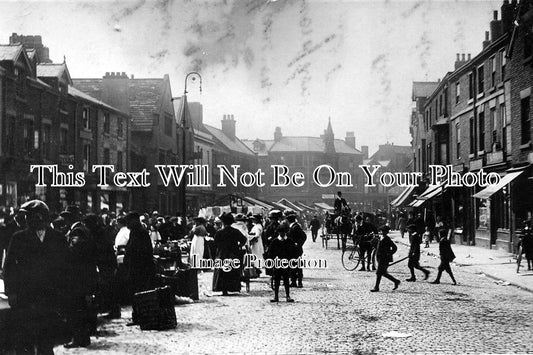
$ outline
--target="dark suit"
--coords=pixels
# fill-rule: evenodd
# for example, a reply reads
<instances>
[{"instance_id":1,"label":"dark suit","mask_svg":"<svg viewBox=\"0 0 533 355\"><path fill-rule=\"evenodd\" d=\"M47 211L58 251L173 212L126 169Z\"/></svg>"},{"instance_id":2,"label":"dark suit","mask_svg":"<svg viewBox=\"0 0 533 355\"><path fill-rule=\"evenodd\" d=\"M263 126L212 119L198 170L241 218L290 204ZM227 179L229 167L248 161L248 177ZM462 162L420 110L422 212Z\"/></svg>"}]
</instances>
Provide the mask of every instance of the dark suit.
<instances>
[{"instance_id":1,"label":"dark suit","mask_svg":"<svg viewBox=\"0 0 533 355\"><path fill-rule=\"evenodd\" d=\"M398 250L396 245L387 234L379 242L377 247L376 254L378 265L376 273L377 276L376 281L375 289L378 290L381 279L381 277L385 277L395 283L399 283L399 281L388 273L388 268L389 264L393 261L393 254Z\"/></svg>"},{"instance_id":2,"label":"dark suit","mask_svg":"<svg viewBox=\"0 0 533 355\"><path fill-rule=\"evenodd\" d=\"M224 260L225 259L240 259L242 264L242 259L243 255L242 248L247 242L247 238L238 230L230 226L225 226L224 228L216 232L214 239L216 250L216 259ZM215 268L213 275L213 291L232 292L240 291L241 283L241 268L232 269L228 271L219 268Z\"/></svg>"},{"instance_id":3,"label":"dark suit","mask_svg":"<svg viewBox=\"0 0 533 355\"><path fill-rule=\"evenodd\" d=\"M411 234L410 239L411 242L410 246L408 262L408 267L411 273L411 278L407 280L415 281L416 279L414 272L414 268L420 270L427 276L429 275L429 271L421 267L419 262L421 253L420 249L420 245L422 241L421 236L419 233L416 232Z\"/></svg>"},{"instance_id":4,"label":"dark suit","mask_svg":"<svg viewBox=\"0 0 533 355\"><path fill-rule=\"evenodd\" d=\"M4 281L10 304L13 310L14 320L13 327L18 348L30 348L35 344L42 353L53 353L53 345L58 336L58 313L63 311L67 292L68 258L68 251L66 239L58 232L47 226L42 243L35 231L28 229L17 232L13 236L6 259Z\"/></svg>"},{"instance_id":5,"label":"dark suit","mask_svg":"<svg viewBox=\"0 0 533 355\"><path fill-rule=\"evenodd\" d=\"M296 244L293 240L287 237L286 240L280 236L273 240L267 254L269 259L273 259L277 258L290 260L299 256L299 252ZM273 276L275 296L275 299L278 299L280 283L282 278L283 280L286 293L286 297L289 297L289 279L292 273L290 269L286 268L275 268L272 270Z\"/></svg>"},{"instance_id":6,"label":"dark suit","mask_svg":"<svg viewBox=\"0 0 533 355\"><path fill-rule=\"evenodd\" d=\"M306 234L301 227L296 221L289 225L289 230L287 234L288 239L291 239L295 243L296 251L296 258L303 256L303 246L307 238ZM294 268L291 277L291 285L296 286L296 282L301 288L303 277L303 272L301 268Z\"/></svg>"},{"instance_id":7,"label":"dark suit","mask_svg":"<svg viewBox=\"0 0 533 355\"><path fill-rule=\"evenodd\" d=\"M439 283L443 271L446 271L450 276L454 284L456 283L450 264L455 258L455 253L454 255L453 250L452 251L450 241L446 238L440 239L439 246L440 258L441 262L438 268L438 273L435 283Z\"/></svg>"}]
</instances>

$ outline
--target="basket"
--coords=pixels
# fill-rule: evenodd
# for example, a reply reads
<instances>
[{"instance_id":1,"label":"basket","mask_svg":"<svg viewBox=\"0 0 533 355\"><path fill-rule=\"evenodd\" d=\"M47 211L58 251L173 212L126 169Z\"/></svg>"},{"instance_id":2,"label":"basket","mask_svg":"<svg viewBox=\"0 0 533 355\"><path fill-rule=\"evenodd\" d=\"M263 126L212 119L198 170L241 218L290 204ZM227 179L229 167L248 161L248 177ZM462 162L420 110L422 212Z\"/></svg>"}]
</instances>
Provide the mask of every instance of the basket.
<instances>
[{"instance_id":1,"label":"basket","mask_svg":"<svg viewBox=\"0 0 533 355\"><path fill-rule=\"evenodd\" d=\"M134 296L134 300L133 307L135 308L136 320L140 326L141 330L163 330L176 328L177 324L176 315L174 305L174 295L170 287L167 286L153 290L136 293Z\"/></svg>"}]
</instances>

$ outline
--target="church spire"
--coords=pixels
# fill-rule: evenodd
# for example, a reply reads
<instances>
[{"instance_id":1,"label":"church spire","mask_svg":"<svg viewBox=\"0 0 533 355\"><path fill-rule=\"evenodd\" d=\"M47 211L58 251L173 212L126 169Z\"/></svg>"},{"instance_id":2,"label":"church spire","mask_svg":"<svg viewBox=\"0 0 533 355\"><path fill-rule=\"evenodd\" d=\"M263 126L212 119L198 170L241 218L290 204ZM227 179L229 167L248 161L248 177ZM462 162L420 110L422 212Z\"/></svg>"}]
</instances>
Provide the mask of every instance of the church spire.
<instances>
[{"instance_id":1,"label":"church spire","mask_svg":"<svg viewBox=\"0 0 533 355\"><path fill-rule=\"evenodd\" d=\"M329 117L328 120L328 124L327 128L324 133L324 141L325 153L334 153L336 152L334 142L334 135L331 123L331 117Z\"/></svg>"}]
</instances>

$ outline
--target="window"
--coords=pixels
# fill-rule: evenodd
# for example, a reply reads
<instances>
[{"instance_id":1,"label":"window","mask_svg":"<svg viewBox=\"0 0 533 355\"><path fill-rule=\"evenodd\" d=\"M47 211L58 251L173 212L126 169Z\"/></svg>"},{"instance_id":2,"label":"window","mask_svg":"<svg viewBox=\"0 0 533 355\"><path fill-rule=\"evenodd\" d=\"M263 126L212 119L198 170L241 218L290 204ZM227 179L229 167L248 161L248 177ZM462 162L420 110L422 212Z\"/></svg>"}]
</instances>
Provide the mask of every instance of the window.
<instances>
[{"instance_id":1,"label":"window","mask_svg":"<svg viewBox=\"0 0 533 355\"><path fill-rule=\"evenodd\" d=\"M122 117L117 117L117 136L119 137L123 137L123 121Z\"/></svg>"},{"instance_id":2,"label":"window","mask_svg":"<svg viewBox=\"0 0 533 355\"><path fill-rule=\"evenodd\" d=\"M491 73L491 88L496 86L496 67L495 58L494 56L489 59L489 64L490 68L489 69Z\"/></svg>"},{"instance_id":3,"label":"window","mask_svg":"<svg viewBox=\"0 0 533 355\"><path fill-rule=\"evenodd\" d=\"M16 130L15 119L14 117L10 117L8 118L7 127L6 138L7 150L7 154L12 155L14 155L15 151L15 144Z\"/></svg>"},{"instance_id":4,"label":"window","mask_svg":"<svg viewBox=\"0 0 533 355\"><path fill-rule=\"evenodd\" d=\"M484 68L483 66L479 66L477 70L478 88L478 94L482 94L484 91Z\"/></svg>"},{"instance_id":5,"label":"window","mask_svg":"<svg viewBox=\"0 0 533 355\"><path fill-rule=\"evenodd\" d=\"M499 52L500 54L500 73L501 81L503 82L505 79L505 73L506 59L506 54L505 50L503 50Z\"/></svg>"},{"instance_id":6,"label":"window","mask_svg":"<svg viewBox=\"0 0 533 355\"><path fill-rule=\"evenodd\" d=\"M16 78L16 95L20 97L23 96L25 87L25 74L23 69L15 67L14 70L14 74Z\"/></svg>"},{"instance_id":7,"label":"window","mask_svg":"<svg viewBox=\"0 0 533 355\"><path fill-rule=\"evenodd\" d=\"M432 143L428 143L427 148L427 155L428 165L432 165L433 160L432 157Z\"/></svg>"},{"instance_id":8,"label":"window","mask_svg":"<svg viewBox=\"0 0 533 355\"><path fill-rule=\"evenodd\" d=\"M83 153L83 170L87 172L89 172L90 166L90 162L91 148L89 144L84 144Z\"/></svg>"},{"instance_id":9,"label":"window","mask_svg":"<svg viewBox=\"0 0 533 355\"><path fill-rule=\"evenodd\" d=\"M447 110L448 102L448 89L447 85L444 89L444 105L443 112L444 116L447 116L448 114Z\"/></svg>"},{"instance_id":10,"label":"window","mask_svg":"<svg viewBox=\"0 0 533 355\"><path fill-rule=\"evenodd\" d=\"M474 119L472 116L470 119L470 154L474 154L476 149L475 138L476 137L475 132L475 128Z\"/></svg>"},{"instance_id":11,"label":"window","mask_svg":"<svg viewBox=\"0 0 533 355\"><path fill-rule=\"evenodd\" d=\"M90 110L88 107L84 107L82 112L82 116L83 124L84 129L90 129Z\"/></svg>"},{"instance_id":12,"label":"window","mask_svg":"<svg viewBox=\"0 0 533 355\"><path fill-rule=\"evenodd\" d=\"M171 115L165 114L164 121L164 133L168 136L172 136L172 119Z\"/></svg>"},{"instance_id":13,"label":"window","mask_svg":"<svg viewBox=\"0 0 533 355\"><path fill-rule=\"evenodd\" d=\"M529 29L527 29L524 38L524 59L526 59L532 56L533 52L533 32Z\"/></svg>"},{"instance_id":14,"label":"window","mask_svg":"<svg viewBox=\"0 0 533 355\"><path fill-rule=\"evenodd\" d=\"M110 152L109 148L104 148L103 155L103 162L105 165L109 165L110 163Z\"/></svg>"},{"instance_id":15,"label":"window","mask_svg":"<svg viewBox=\"0 0 533 355\"><path fill-rule=\"evenodd\" d=\"M122 151L117 151L117 162L116 167L117 165L117 171L123 171L123 155Z\"/></svg>"},{"instance_id":16,"label":"window","mask_svg":"<svg viewBox=\"0 0 533 355\"><path fill-rule=\"evenodd\" d=\"M442 115L443 111L442 104L443 104L442 95L442 93L439 97L438 101L439 109L439 116Z\"/></svg>"},{"instance_id":17,"label":"window","mask_svg":"<svg viewBox=\"0 0 533 355\"><path fill-rule=\"evenodd\" d=\"M456 82L456 98L455 103L458 104L460 100L461 89L460 82Z\"/></svg>"},{"instance_id":18,"label":"window","mask_svg":"<svg viewBox=\"0 0 533 355\"><path fill-rule=\"evenodd\" d=\"M478 116L479 132L479 149L480 151L484 151L485 137L485 123L484 112L479 112Z\"/></svg>"},{"instance_id":19,"label":"window","mask_svg":"<svg viewBox=\"0 0 533 355\"><path fill-rule=\"evenodd\" d=\"M469 99L473 99L474 93L474 82L473 73L469 73L468 75L469 85Z\"/></svg>"},{"instance_id":20,"label":"window","mask_svg":"<svg viewBox=\"0 0 533 355\"><path fill-rule=\"evenodd\" d=\"M51 127L48 123L43 126L43 134L42 138L43 146L43 155L46 159L50 159L51 137Z\"/></svg>"},{"instance_id":21,"label":"window","mask_svg":"<svg viewBox=\"0 0 533 355\"><path fill-rule=\"evenodd\" d=\"M530 96L521 99L521 144L526 144L531 141L531 129L530 100Z\"/></svg>"},{"instance_id":22,"label":"window","mask_svg":"<svg viewBox=\"0 0 533 355\"><path fill-rule=\"evenodd\" d=\"M496 146L495 147L497 150L499 145L500 140L499 133L499 127L500 127L497 115L496 114L496 109L494 106L492 109L491 107L489 114L490 114L490 118L489 118L492 125L492 144Z\"/></svg>"},{"instance_id":23,"label":"window","mask_svg":"<svg viewBox=\"0 0 533 355\"><path fill-rule=\"evenodd\" d=\"M504 152L508 151L507 150L507 133L506 126L507 124L506 119L506 115L505 104L501 104L503 105L500 105L500 110L499 119L501 131L501 147Z\"/></svg>"},{"instance_id":24,"label":"window","mask_svg":"<svg viewBox=\"0 0 533 355\"><path fill-rule=\"evenodd\" d=\"M456 135L456 158L459 159L460 157L461 138L461 133L460 124L461 123L457 122L455 127Z\"/></svg>"},{"instance_id":25,"label":"window","mask_svg":"<svg viewBox=\"0 0 533 355\"><path fill-rule=\"evenodd\" d=\"M104 119L103 126L104 133L110 133L110 116L108 112L104 113Z\"/></svg>"},{"instance_id":26,"label":"window","mask_svg":"<svg viewBox=\"0 0 533 355\"><path fill-rule=\"evenodd\" d=\"M59 149L60 153L64 154L68 152L68 130L65 128L61 128L59 134Z\"/></svg>"},{"instance_id":27,"label":"window","mask_svg":"<svg viewBox=\"0 0 533 355\"><path fill-rule=\"evenodd\" d=\"M23 137L25 154L28 156L32 156L33 151L35 143L35 138L33 126L33 121L31 120L25 120L23 124Z\"/></svg>"}]
</instances>

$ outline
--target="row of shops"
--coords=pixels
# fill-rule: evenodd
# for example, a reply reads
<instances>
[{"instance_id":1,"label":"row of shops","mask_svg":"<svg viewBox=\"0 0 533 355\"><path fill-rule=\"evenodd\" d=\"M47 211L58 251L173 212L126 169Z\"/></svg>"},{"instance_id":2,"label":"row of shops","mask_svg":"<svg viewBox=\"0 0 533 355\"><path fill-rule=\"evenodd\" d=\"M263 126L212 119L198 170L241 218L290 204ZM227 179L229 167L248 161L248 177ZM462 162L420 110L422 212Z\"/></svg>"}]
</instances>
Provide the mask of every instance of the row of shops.
<instances>
[{"instance_id":1,"label":"row of shops","mask_svg":"<svg viewBox=\"0 0 533 355\"><path fill-rule=\"evenodd\" d=\"M533 169L532 164L504 169L489 169L500 174L500 182L484 187L449 187L444 184L436 185L423 185L405 188L403 192L391 202L392 209L406 209L416 213L421 212L426 220L441 217L453 231L454 242L459 244L474 245L486 248L499 249L511 252L515 252L524 221L532 218L533 212Z\"/></svg>"}]
</instances>

